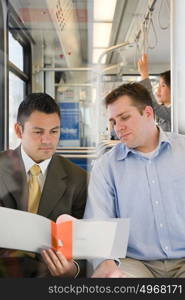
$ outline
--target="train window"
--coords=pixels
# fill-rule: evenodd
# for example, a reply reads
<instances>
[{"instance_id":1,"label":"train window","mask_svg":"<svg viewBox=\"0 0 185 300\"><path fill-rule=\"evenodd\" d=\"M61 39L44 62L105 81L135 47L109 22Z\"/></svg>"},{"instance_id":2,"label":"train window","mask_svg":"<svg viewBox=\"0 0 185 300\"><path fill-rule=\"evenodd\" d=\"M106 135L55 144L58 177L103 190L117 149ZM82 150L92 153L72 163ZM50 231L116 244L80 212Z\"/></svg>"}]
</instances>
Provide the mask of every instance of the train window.
<instances>
[{"instance_id":1,"label":"train window","mask_svg":"<svg viewBox=\"0 0 185 300\"><path fill-rule=\"evenodd\" d=\"M24 57L23 48L21 44L14 38L11 32L9 32L9 61L10 61L15 65L22 71L23 71L23 61Z\"/></svg>"},{"instance_id":2,"label":"train window","mask_svg":"<svg viewBox=\"0 0 185 300\"><path fill-rule=\"evenodd\" d=\"M21 100L24 98L24 94L25 88L26 83L17 76L10 71L9 74L9 144L10 148L13 148L17 146L19 142L16 137L14 131L14 125L16 121L17 110Z\"/></svg>"},{"instance_id":3,"label":"train window","mask_svg":"<svg viewBox=\"0 0 185 300\"><path fill-rule=\"evenodd\" d=\"M15 10L10 5L9 9L8 24L9 22L8 39L8 56L9 66L8 75L9 85L8 102L9 106L8 125L9 129L8 140L8 144L9 148L15 148L19 142L16 137L14 131L14 125L16 121L16 116L18 107L21 102L25 96L29 91L31 84L31 63L30 65L31 48L30 43L25 32L24 25L21 21Z\"/></svg>"}]
</instances>

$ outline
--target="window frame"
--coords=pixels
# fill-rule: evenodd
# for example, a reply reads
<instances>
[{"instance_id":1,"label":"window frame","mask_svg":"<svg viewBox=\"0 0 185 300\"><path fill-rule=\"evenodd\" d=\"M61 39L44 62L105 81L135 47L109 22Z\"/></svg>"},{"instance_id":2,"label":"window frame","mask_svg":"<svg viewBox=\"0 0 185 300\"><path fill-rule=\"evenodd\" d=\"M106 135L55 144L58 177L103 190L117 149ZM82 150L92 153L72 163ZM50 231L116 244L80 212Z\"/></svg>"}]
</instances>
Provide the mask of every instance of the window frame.
<instances>
[{"instance_id":1,"label":"window frame","mask_svg":"<svg viewBox=\"0 0 185 300\"><path fill-rule=\"evenodd\" d=\"M7 106L6 117L7 118L6 125L6 142L5 149L9 148L9 104L10 106L9 100L10 102L9 95L9 73L11 72L17 77L25 83L25 88L23 92L24 96L24 98L27 94L31 93L32 87L32 61L31 56L32 58L31 44L35 42L34 41L21 20L14 9L11 5L12 4L8 4L7 21L7 77L7 103L6 108ZM16 66L13 62L9 61L9 41L8 37L9 31L13 36L20 44L23 48L23 71ZM21 98L20 101L22 100Z\"/></svg>"}]
</instances>

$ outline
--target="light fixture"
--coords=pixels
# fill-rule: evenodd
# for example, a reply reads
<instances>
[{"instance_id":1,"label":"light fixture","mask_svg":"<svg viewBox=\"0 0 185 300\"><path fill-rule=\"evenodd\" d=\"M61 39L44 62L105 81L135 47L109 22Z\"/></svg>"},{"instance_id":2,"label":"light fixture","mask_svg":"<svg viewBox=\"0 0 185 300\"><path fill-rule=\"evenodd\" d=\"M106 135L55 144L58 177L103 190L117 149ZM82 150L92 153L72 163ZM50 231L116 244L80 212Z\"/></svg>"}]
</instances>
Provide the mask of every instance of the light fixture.
<instances>
[{"instance_id":1,"label":"light fixture","mask_svg":"<svg viewBox=\"0 0 185 300\"><path fill-rule=\"evenodd\" d=\"M113 20L115 8L117 0L94 0L94 21L111 21Z\"/></svg>"},{"instance_id":2,"label":"light fixture","mask_svg":"<svg viewBox=\"0 0 185 300\"><path fill-rule=\"evenodd\" d=\"M93 27L93 60L92 58L93 63L97 63L100 56L102 52L106 50L107 47L109 47L110 39L112 28L112 23L114 16L115 9L117 0L94 0L94 15L93 22L94 20ZM101 61L102 64L105 64L107 55L104 55Z\"/></svg>"},{"instance_id":3,"label":"light fixture","mask_svg":"<svg viewBox=\"0 0 185 300\"><path fill-rule=\"evenodd\" d=\"M109 43L112 26L112 23L94 23L93 28L93 47L99 47L104 48L109 46Z\"/></svg>"}]
</instances>

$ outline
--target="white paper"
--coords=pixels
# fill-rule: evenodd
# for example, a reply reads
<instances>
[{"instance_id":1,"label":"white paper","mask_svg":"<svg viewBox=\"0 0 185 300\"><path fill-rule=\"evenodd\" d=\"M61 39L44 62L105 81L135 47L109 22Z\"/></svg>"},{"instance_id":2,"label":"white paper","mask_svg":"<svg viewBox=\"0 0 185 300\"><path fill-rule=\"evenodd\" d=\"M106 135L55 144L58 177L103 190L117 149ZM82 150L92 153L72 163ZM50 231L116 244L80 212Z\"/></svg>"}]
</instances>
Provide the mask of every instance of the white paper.
<instances>
[{"instance_id":1,"label":"white paper","mask_svg":"<svg viewBox=\"0 0 185 300\"><path fill-rule=\"evenodd\" d=\"M51 229L50 220L44 217L34 214L18 210L0 207L0 247L5 248L16 249L39 253L41 248L51 248Z\"/></svg>"},{"instance_id":2,"label":"white paper","mask_svg":"<svg viewBox=\"0 0 185 300\"><path fill-rule=\"evenodd\" d=\"M128 244L129 224L129 219L108 219L103 221L99 220L90 219L86 220L75 220L74 233L73 253L76 258L100 258L114 257L122 258L126 256L127 244Z\"/></svg>"},{"instance_id":3,"label":"white paper","mask_svg":"<svg viewBox=\"0 0 185 300\"><path fill-rule=\"evenodd\" d=\"M117 219L97 220L91 219L81 220L73 219L73 225L72 248L73 258L87 258L120 257L125 257L127 248L129 229L129 219ZM42 248L51 248L51 220L41 216L34 214L17 210L1 207L0 208L0 247L5 248L22 250L39 253Z\"/></svg>"}]
</instances>

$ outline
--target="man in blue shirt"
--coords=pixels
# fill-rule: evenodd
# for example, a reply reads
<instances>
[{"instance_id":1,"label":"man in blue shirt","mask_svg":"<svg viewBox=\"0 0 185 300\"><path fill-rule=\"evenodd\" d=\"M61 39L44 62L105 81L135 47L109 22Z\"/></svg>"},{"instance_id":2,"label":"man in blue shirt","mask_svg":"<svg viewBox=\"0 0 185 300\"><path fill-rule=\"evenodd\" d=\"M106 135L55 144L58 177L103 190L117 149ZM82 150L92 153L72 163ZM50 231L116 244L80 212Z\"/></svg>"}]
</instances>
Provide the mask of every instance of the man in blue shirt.
<instances>
[{"instance_id":1,"label":"man in blue shirt","mask_svg":"<svg viewBox=\"0 0 185 300\"><path fill-rule=\"evenodd\" d=\"M130 218L130 232L128 244L127 255L126 259L120 259L120 264L116 263L116 258L100 259L95 271L92 277L185 277L185 170L185 136L164 132L155 124L151 98L149 93L144 87L137 83L123 85L114 90L106 97L105 102L108 112L109 120L113 125L117 135L121 142L102 156L96 161L91 174L89 189L89 196L85 212L85 218Z\"/></svg>"}]
</instances>

